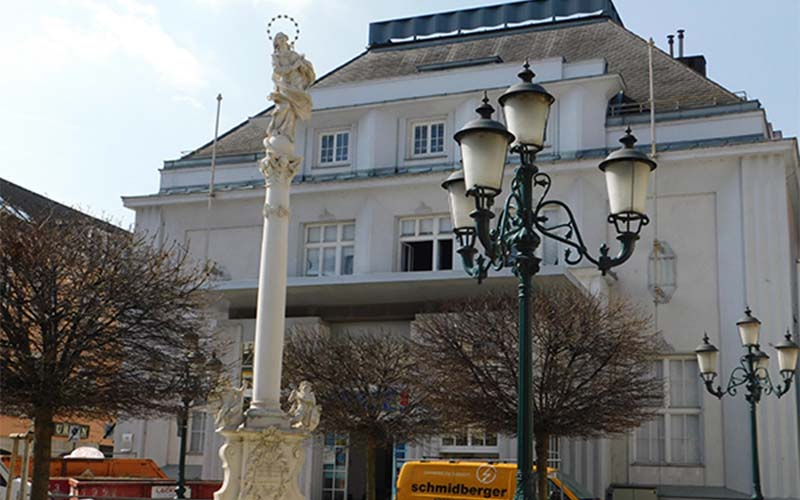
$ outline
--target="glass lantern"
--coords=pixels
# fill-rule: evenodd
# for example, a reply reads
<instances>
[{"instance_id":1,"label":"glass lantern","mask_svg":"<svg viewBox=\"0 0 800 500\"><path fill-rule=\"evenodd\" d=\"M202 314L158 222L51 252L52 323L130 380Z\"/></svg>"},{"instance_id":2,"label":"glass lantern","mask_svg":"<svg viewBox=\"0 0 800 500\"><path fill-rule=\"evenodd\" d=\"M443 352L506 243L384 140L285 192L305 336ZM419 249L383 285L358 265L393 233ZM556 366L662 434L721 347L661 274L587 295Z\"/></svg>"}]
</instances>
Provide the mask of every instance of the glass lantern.
<instances>
[{"instance_id":1,"label":"glass lantern","mask_svg":"<svg viewBox=\"0 0 800 500\"><path fill-rule=\"evenodd\" d=\"M745 347L757 345L759 343L760 329L761 322L756 318L751 315L751 311L748 306L745 311L745 316L737 322L737 324L742 344Z\"/></svg>"},{"instance_id":2,"label":"glass lantern","mask_svg":"<svg viewBox=\"0 0 800 500\"><path fill-rule=\"evenodd\" d=\"M484 93L483 104L475 110L481 117L469 122L455 134L454 138L460 146L463 166L464 178L467 194L475 196L492 198L501 192L504 171L509 146L515 137L501 123L490 118L495 109L489 104L488 97Z\"/></svg>"},{"instance_id":3,"label":"glass lantern","mask_svg":"<svg viewBox=\"0 0 800 500\"><path fill-rule=\"evenodd\" d=\"M473 228L474 220L470 217L470 213L475 209L474 200L467 195L463 171L457 171L453 173L442 183L442 187L448 191L448 197L451 219L453 223L453 227L456 232Z\"/></svg>"},{"instance_id":4,"label":"glass lantern","mask_svg":"<svg viewBox=\"0 0 800 500\"><path fill-rule=\"evenodd\" d=\"M778 360L779 368L782 373L786 372L791 373L795 372L799 353L800 355L800 346L792 340L791 334L787 331L784 340L774 347L778 352Z\"/></svg>"},{"instance_id":5,"label":"glass lantern","mask_svg":"<svg viewBox=\"0 0 800 500\"><path fill-rule=\"evenodd\" d=\"M500 96L498 100L503 109L508 126L508 130L516 137L515 144L532 147L536 151L543 149L547 122L551 106L555 99L541 86L531 82L535 75L526 61L522 72L517 75L523 81L512 86Z\"/></svg>"},{"instance_id":6,"label":"glass lantern","mask_svg":"<svg viewBox=\"0 0 800 500\"><path fill-rule=\"evenodd\" d=\"M717 373L718 350L714 345L709 342L709 338L707 334L704 334L703 341L695 350L699 367L699 370L704 380L713 380Z\"/></svg>"},{"instance_id":7,"label":"glass lantern","mask_svg":"<svg viewBox=\"0 0 800 500\"><path fill-rule=\"evenodd\" d=\"M626 128L626 134L620 140L623 147L611 153L600 163L599 168L605 174L610 206L610 216L625 220L639 219L645 216L647 195L649 183L650 172L656 168L656 163L645 154L633 147L637 140L631 133L631 128Z\"/></svg>"}]
</instances>

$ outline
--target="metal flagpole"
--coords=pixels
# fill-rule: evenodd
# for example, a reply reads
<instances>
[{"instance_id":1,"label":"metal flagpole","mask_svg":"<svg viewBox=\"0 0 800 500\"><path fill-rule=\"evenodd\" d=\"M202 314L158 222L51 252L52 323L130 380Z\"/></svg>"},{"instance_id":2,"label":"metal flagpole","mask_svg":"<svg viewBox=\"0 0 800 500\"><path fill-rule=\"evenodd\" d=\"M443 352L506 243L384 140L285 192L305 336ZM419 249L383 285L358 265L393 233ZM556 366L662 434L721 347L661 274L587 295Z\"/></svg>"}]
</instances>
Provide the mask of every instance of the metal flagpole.
<instances>
[{"instance_id":1,"label":"metal flagpole","mask_svg":"<svg viewBox=\"0 0 800 500\"><path fill-rule=\"evenodd\" d=\"M208 261L208 255L210 236L210 213L213 199L215 195L216 152L218 138L219 124L222 96L220 92L216 98L217 102L216 117L215 121L214 138L212 144L211 169L210 174L209 190L207 203L206 226L206 230L204 246L204 259Z\"/></svg>"}]
</instances>

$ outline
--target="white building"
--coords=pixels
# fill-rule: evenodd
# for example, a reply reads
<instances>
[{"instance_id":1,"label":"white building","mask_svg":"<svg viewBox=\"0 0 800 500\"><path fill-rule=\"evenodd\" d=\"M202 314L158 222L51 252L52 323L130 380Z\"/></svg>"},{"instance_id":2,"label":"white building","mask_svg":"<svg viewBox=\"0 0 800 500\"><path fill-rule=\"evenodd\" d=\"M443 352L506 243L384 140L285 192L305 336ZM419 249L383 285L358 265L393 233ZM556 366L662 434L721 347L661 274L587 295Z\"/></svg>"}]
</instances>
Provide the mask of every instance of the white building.
<instances>
[{"instance_id":1,"label":"white building","mask_svg":"<svg viewBox=\"0 0 800 500\"><path fill-rule=\"evenodd\" d=\"M351 328L382 327L406 336L415 315L427 303L514 283L509 273L498 273L480 287L462 272L455 251L442 181L460 162L452 134L471 118L485 88L493 102L513 82L522 62L528 57L539 81L556 97L548 127L548 145L537 163L554 178L553 196L571 205L591 249L616 236L606 222L607 194L597 163L612 149L628 124L645 148L651 143L647 42L624 27L611 1L597 0L593 14L556 21L549 16L577 14L563 9L570 4L538 0L451 14L370 24L369 49L322 78L313 86L314 114L296 136L306 162L292 186L287 322L310 321L326 325L333 334ZM644 229L635 256L607 279L588 267L562 265L558 246L547 240L541 249L545 264L535 283L568 282L602 294L630 296L651 312L669 347L660 368L667 381L667 403L656 420L627 436L600 441L560 440L555 450L561 466L602 498L609 485L653 485L661 498L739 498L751 488L747 405L741 395L719 401L701 388L693 352L705 330L721 351L722 376L725 380L742 352L734 325L748 303L763 323L763 344L777 343L798 314L798 255L800 208L797 140L774 133L759 102L733 93L706 78L703 56L681 58L653 49L657 163L648 210L653 222ZM159 193L124 197L125 206L136 211L137 229L186 244L197 257L213 259L222 273L218 286L226 298L218 328L236 340L235 358L253 341L264 184L256 164L262 156L267 117L264 111L224 134L217 143L216 194L208 210L211 144L163 165ZM798 392L793 390L782 398L765 397L758 408L763 491L768 498L800 498L800 458ZM362 450L340 448L338 466L319 439L306 469L312 499L362 498ZM117 456L148 456L168 467L178 463L175 423L138 421L118 424L115 439ZM514 440L475 433L465 438L445 438L405 449L406 458L433 455L515 458ZM198 412L191 424L190 475L221 479L217 450L222 441L211 430L211 419ZM389 481L392 457L388 449L380 477ZM507 27L462 34L475 27L503 24ZM436 36L426 27L435 25L451 34ZM656 276L657 264L669 271Z\"/></svg>"}]
</instances>

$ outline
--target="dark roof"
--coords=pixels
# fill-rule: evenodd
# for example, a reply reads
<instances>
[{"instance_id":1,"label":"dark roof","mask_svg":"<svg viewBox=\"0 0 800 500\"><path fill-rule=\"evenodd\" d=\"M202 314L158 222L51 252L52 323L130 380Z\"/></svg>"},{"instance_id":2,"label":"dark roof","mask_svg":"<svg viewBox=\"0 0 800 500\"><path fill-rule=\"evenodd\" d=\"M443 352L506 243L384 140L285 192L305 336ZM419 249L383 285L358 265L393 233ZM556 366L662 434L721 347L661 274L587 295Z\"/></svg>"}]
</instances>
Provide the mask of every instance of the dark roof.
<instances>
[{"instance_id":1,"label":"dark roof","mask_svg":"<svg viewBox=\"0 0 800 500\"><path fill-rule=\"evenodd\" d=\"M0 210L24 219L40 219L51 216L59 220L82 219L107 230L116 232L125 230L103 220L91 216L36 193L4 179L0 178Z\"/></svg>"},{"instance_id":2,"label":"dark roof","mask_svg":"<svg viewBox=\"0 0 800 500\"><path fill-rule=\"evenodd\" d=\"M441 38L428 41L410 42L368 51L358 58L316 84L320 88L369 80L403 77L418 73L419 65L466 60L498 55L505 63L522 62L527 58L534 60L561 57L568 63L603 58L608 62L608 72L621 74L626 86L626 96L640 103L649 99L648 70L648 42L614 22L602 17L589 20L565 21L536 26ZM709 104L716 98L720 104L739 101L735 95L689 68L657 48L654 52L654 91L656 101L690 97L707 96Z\"/></svg>"},{"instance_id":3,"label":"dark roof","mask_svg":"<svg viewBox=\"0 0 800 500\"><path fill-rule=\"evenodd\" d=\"M648 57L648 42L606 17L595 17L463 35L447 36L429 40L406 42L368 50L315 82L315 88L326 88L344 84L414 75L427 65L498 57L505 63L522 62L527 58L533 60L560 57L568 63L603 58L608 62L607 72L620 74L625 84L625 96L629 101L646 102L649 98ZM656 48L653 52L654 66L654 91L657 110L676 109L676 102L680 102L680 107L701 107L741 102L736 95ZM251 119L241 124L221 137L217 144L217 155L225 155L261 152L266 126L258 125ZM189 159L211 156L210 142L183 158Z\"/></svg>"},{"instance_id":4,"label":"dark roof","mask_svg":"<svg viewBox=\"0 0 800 500\"><path fill-rule=\"evenodd\" d=\"M264 110L254 117L249 119L241 123L218 138L217 143L217 153L218 157L228 155L246 154L264 151L263 141L266 135L266 124L253 119L264 114L269 110ZM206 157L212 156L212 147L213 141L211 141L180 159L188 159Z\"/></svg>"}]
</instances>

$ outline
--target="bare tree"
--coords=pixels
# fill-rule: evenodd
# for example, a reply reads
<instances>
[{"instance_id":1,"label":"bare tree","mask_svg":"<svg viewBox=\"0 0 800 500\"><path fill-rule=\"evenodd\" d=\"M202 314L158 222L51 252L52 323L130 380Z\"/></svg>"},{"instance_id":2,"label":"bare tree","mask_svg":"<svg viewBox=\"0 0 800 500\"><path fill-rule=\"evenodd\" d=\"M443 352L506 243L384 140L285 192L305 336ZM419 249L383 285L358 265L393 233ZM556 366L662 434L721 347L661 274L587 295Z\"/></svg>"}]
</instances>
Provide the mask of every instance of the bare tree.
<instances>
[{"instance_id":1,"label":"bare tree","mask_svg":"<svg viewBox=\"0 0 800 500\"><path fill-rule=\"evenodd\" d=\"M156 248L143 236L135 235L79 213L24 216L5 210L0 213L0 327L0 393L3 413L31 418L34 423L34 459L31 500L47 499L54 417L105 418L176 414L181 402L175 386L186 352L184 338L203 331L208 323L202 314L207 271L191 264L186 253L176 248Z\"/></svg>"},{"instance_id":2,"label":"bare tree","mask_svg":"<svg viewBox=\"0 0 800 500\"><path fill-rule=\"evenodd\" d=\"M398 442L414 442L439 432L437 421L427 409L422 394L411 390L417 383L417 362L413 357L409 340L388 332L360 333L353 332L335 336L323 334L313 329L296 329L288 338L284 355L284 384L295 385L304 380L311 382L319 404L322 408L320 427L321 432L348 433L352 441L363 443L367 451L366 487L368 500L374 500L376 496L375 471L376 449Z\"/></svg>"},{"instance_id":3,"label":"bare tree","mask_svg":"<svg viewBox=\"0 0 800 500\"><path fill-rule=\"evenodd\" d=\"M660 345L657 336L649 332L649 322L630 302L615 299L606 305L580 291L559 287L537 289L532 300L534 356L534 435L538 471L546 470L550 436L594 438L625 432L650 419L661 402L663 389L660 380L654 377L651 367ZM475 425L490 431L512 435L516 434L518 365L517 300L511 295L489 295L449 305L436 314L421 315L415 323L416 355L422 373L420 379L437 381L419 388L427 392L429 404L447 423L464 427ZM547 499L547 474L537 473L539 499Z\"/></svg>"}]
</instances>

